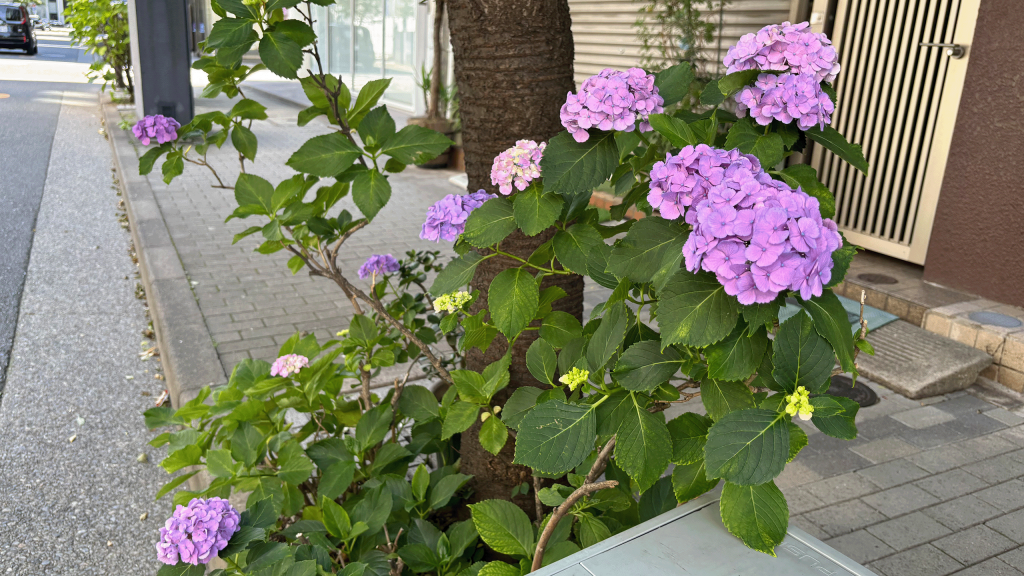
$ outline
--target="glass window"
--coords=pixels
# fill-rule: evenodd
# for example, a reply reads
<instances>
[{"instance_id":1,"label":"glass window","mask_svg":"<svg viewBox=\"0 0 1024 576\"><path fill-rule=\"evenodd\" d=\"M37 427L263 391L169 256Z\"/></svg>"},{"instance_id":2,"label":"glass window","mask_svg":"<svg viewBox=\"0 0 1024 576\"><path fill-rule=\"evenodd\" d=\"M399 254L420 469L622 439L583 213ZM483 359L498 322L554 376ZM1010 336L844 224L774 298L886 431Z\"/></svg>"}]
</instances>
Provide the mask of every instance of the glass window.
<instances>
[{"instance_id":1,"label":"glass window","mask_svg":"<svg viewBox=\"0 0 1024 576\"><path fill-rule=\"evenodd\" d=\"M393 78L386 95L388 100L412 108L417 75L421 74L415 63L416 12L417 0L386 0L386 8L385 29L387 34L384 57L385 75Z\"/></svg>"},{"instance_id":2,"label":"glass window","mask_svg":"<svg viewBox=\"0 0 1024 576\"><path fill-rule=\"evenodd\" d=\"M384 0L356 0L354 49L355 59L355 72L353 80L353 92L357 92L368 80L383 78L384 14Z\"/></svg>"},{"instance_id":3,"label":"glass window","mask_svg":"<svg viewBox=\"0 0 1024 576\"><path fill-rule=\"evenodd\" d=\"M351 84L352 57L351 12L351 3L347 0L340 0L329 7L328 19L328 69L331 74L342 75L344 83Z\"/></svg>"}]
</instances>

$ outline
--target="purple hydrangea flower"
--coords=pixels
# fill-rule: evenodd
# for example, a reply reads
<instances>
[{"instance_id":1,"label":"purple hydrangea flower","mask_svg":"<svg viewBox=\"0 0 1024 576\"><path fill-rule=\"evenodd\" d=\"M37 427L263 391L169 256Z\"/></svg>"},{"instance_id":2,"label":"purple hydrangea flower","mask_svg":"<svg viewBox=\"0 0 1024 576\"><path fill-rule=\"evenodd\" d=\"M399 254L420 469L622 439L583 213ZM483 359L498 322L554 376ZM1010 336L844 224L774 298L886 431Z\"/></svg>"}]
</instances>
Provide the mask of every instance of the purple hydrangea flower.
<instances>
[{"instance_id":1,"label":"purple hydrangea flower","mask_svg":"<svg viewBox=\"0 0 1024 576\"><path fill-rule=\"evenodd\" d=\"M562 125L571 133L577 142L585 142L589 139L588 128L594 128L602 130L634 131L639 120L639 128L641 132L653 130L647 121L649 114L662 113L664 101L654 84L654 76L639 68L631 68L627 71L606 69L584 81L577 95L569 92L560 113Z\"/></svg>"},{"instance_id":2,"label":"purple hydrangea flower","mask_svg":"<svg viewBox=\"0 0 1024 576\"><path fill-rule=\"evenodd\" d=\"M381 276L399 271L399 262L390 254L384 255L372 255L358 270L358 274L359 278L364 279L374 274Z\"/></svg>"},{"instance_id":3,"label":"purple hydrangea flower","mask_svg":"<svg viewBox=\"0 0 1024 576\"><path fill-rule=\"evenodd\" d=\"M540 163L546 143L539 144L531 140L519 140L514 147L508 149L497 156L494 160L491 172L491 179L492 185L498 186L501 194L508 195L512 193L513 185L520 191L525 190L531 181L540 177Z\"/></svg>"},{"instance_id":4,"label":"purple hydrangea flower","mask_svg":"<svg viewBox=\"0 0 1024 576\"><path fill-rule=\"evenodd\" d=\"M180 123L174 119L160 115L149 115L140 120L132 127L132 131L136 138L144 145L148 146L154 137L158 143L162 144L176 140L178 137L176 130L180 128Z\"/></svg>"},{"instance_id":5,"label":"purple hydrangea flower","mask_svg":"<svg viewBox=\"0 0 1024 576\"><path fill-rule=\"evenodd\" d=\"M466 222L471 212L485 203L486 201L498 197L481 189L476 192L464 195L448 195L427 209L427 217L420 234L421 239L438 242L442 240L455 241L464 230Z\"/></svg>"},{"instance_id":6,"label":"purple hydrangea flower","mask_svg":"<svg viewBox=\"0 0 1024 576\"><path fill-rule=\"evenodd\" d=\"M309 361L307 357L294 354L287 354L276 359L271 368L270 376L276 376L287 377L291 375L296 374L303 368L309 366Z\"/></svg>"},{"instance_id":7,"label":"purple hydrangea flower","mask_svg":"<svg viewBox=\"0 0 1024 576\"><path fill-rule=\"evenodd\" d=\"M831 122L831 115L834 110L834 104L811 74L760 74L754 85L744 87L735 97L738 104L737 115L742 118L749 111L752 119L762 126L770 124L773 119L787 124L795 120L800 130L807 130L817 126L821 129Z\"/></svg>"},{"instance_id":8,"label":"purple hydrangea flower","mask_svg":"<svg viewBox=\"0 0 1024 576\"><path fill-rule=\"evenodd\" d=\"M808 22L795 24L785 23L766 26L756 33L747 34L741 37L737 44L729 49L724 60L728 73L751 69L786 72L811 75L815 82L834 81L840 70L837 53L825 34L810 32Z\"/></svg>"},{"instance_id":9,"label":"purple hydrangea flower","mask_svg":"<svg viewBox=\"0 0 1024 576\"><path fill-rule=\"evenodd\" d=\"M173 565L181 562L194 565L206 564L222 550L239 527L240 516L227 500L215 497L208 499L192 498L187 507L179 505L160 531L160 540L156 545L159 560L166 564Z\"/></svg>"},{"instance_id":10,"label":"purple hydrangea flower","mask_svg":"<svg viewBox=\"0 0 1024 576\"><path fill-rule=\"evenodd\" d=\"M821 218L818 200L771 177L762 170L757 159L736 150L726 151L702 145L687 147L652 166L649 201L665 219L683 219L694 228L683 248L686 269L695 272L702 269L715 275L726 291L744 305L772 302L782 291L796 290L804 300L821 295L823 288L831 279L832 253L843 245L834 221Z\"/></svg>"}]
</instances>

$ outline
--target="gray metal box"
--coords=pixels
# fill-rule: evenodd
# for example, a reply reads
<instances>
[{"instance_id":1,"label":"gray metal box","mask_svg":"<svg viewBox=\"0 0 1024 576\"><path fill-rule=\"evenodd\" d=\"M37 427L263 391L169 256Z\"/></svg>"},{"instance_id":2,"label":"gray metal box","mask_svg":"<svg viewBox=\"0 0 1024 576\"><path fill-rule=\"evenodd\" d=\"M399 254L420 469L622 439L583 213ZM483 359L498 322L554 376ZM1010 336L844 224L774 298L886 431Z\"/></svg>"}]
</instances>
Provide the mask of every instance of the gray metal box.
<instances>
[{"instance_id":1,"label":"gray metal box","mask_svg":"<svg viewBox=\"0 0 1024 576\"><path fill-rule=\"evenodd\" d=\"M656 576L669 575L714 576L877 576L865 568L803 531L791 526L786 537L776 550L777 559L749 549L725 529L721 521L717 497L706 495L534 572L535 576Z\"/></svg>"}]
</instances>

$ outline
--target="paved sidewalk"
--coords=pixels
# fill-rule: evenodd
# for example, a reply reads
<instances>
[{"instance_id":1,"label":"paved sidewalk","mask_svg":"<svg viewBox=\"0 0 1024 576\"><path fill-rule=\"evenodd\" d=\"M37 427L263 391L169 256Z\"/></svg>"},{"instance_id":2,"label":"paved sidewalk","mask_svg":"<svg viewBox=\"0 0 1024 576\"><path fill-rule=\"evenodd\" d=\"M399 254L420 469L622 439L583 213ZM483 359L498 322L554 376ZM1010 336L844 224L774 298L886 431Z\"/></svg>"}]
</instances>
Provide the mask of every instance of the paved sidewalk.
<instances>
[{"instance_id":1,"label":"paved sidewalk","mask_svg":"<svg viewBox=\"0 0 1024 576\"><path fill-rule=\"evenodd\" d=\"M112 181L110 149L102 134L95 87L83 86L79 91L64 92L34 237L13 349L0 408L0 576L154 574L159 566L153 546L158 538L158 529L172 509L169 497L154 503L153 496L170 477L157 465L164 453L146 445L154 435L146 429L141 413L153 404L164 385L153 377L159 362L139 360L142 331L148 326L143 302L135 298L136 270L129 255L129 235L119 223L117 194ZM142 452L148 453L148 464L136 461Z\"/></svg>"}]
</instances>

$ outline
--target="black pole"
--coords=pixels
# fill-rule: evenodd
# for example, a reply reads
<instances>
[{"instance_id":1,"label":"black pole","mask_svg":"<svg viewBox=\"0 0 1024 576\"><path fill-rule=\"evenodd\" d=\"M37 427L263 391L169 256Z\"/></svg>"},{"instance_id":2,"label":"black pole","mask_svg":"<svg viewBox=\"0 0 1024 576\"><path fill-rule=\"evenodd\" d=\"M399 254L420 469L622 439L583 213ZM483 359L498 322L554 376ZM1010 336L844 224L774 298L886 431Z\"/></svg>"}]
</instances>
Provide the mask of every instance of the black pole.
<instances>
[{"instance_id":1,"label":"black pole","mask_svg":"<svg viewBox=\"0 0 1024 576\"><path fill-rule=\"evenodd\" d=\"M194 102L190 76L191 54L191 30L186 0L128 0L136 106L140 116L159 114L174 118L184 125L194 117Z\"/></svg>"}]
</instances>

